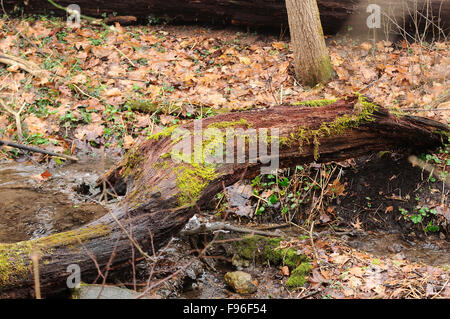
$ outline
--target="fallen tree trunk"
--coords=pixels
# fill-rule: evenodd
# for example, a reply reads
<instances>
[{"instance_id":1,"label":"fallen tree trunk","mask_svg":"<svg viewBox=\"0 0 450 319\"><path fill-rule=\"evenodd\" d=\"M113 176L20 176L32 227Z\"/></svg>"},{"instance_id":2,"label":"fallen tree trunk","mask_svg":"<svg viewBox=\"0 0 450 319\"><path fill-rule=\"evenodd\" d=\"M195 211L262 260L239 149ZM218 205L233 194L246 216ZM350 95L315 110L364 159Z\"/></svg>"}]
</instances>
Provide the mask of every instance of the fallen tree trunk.
<instances>
[{"instance_id":1,"label":"fallen tree trunk","mask_svg":"<svg viewBox=\"0 0 450 319\"><path fill-rule=\"evenodd\" d=\"M98 220L79 229L29 241L10 244L0 244L0 297L33 297L33 278L30 255L35 250L41 255L39 266L41 288L44 296L66 290L67 266L77 264L81 269L81 281L90 282L98 276L98 269L104 271L106 266L122 265L130 262L133 251L150 259L146 254L160 248L179 232L198 209L210 202L214 195L238 180L255 176L260 172L262 162L250 163L248 159L243 163L210 164L203 162L190 164L173 160L169 154L178 140L172 141L171 134L176 128L171 127L143 142L130 152L105 176L112 187L126 186L126 194L118 207ZM383 108L367 102L361 97L350 97L319 108L324 102L311 102L303 106L280 106L271 108L224 114L205 119L202 124L203 128L230 129L235 128L260 130L266 128L280 130L278 139L273 133L269 138L272 151L277 140L280 150L272 160L279 159L280 167L289 167L314 161L323 162L336 161L384 150L402 148L418 150L439 147L449 130L446 125L427 119L409 116L395 116ZM191 122L180 127L192 132L196 123ZM211 140L206 139L200 142L203 150ZM248 154L250 146L250 139L245 145ZM188 141L194 140L196 136L189 136ZM232 150L239 151L237 145Z\"/></svg>"},{"instance_id":2,"label":"fallen tree trunk","mask_svg":"<svg viewBox=\"0 0 450 319\"><path fill-rule=\"evenodd\" d=\"M288 28L287 14L284 0L275 0L271 1L259 0L246 1L236 0L198 0L194 1L174 0L136 0L118 1L96 0L79 0L75 2L81 7L82 14L95 17L101 17L103 13L110 15L116 13L122 16L133 16L146 23L149 17L158 20L179 23L207 23L219 25L237 25L276 28ZM441 27L445 29L449 27L448 22L450 15L450 1L439 0L317 0L324 29L326 33L337 33L352 17L352 25L369 31L365 23L368 16L367 8L370 3L378 3L384 12L392 16L400 26L404 26L403 21L409 17L415 10L421 12L431 20L431 16L437 25L439 17ZM23 8L26 13L43 13L52 11L60 15L65 15L63 11L57 9L46 0L28 0L24 1L10 0L3 0L5 7L9 13L15 8ZM59 5L66 7L71 4L73 0L60 0L55 2ZM424 22L426 18L420 17L420 21Z\"/></svg>"}]
</instances>

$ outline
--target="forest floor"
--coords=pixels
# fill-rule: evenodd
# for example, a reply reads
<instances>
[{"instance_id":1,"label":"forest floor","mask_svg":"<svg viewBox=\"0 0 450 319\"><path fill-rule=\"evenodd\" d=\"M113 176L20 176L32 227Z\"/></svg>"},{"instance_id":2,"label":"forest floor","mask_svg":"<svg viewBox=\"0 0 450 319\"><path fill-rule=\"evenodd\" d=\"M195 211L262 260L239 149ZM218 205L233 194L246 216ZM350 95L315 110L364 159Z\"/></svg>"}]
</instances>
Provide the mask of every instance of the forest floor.
<instances>
[{"instance_id":1,"label":"forest floor","mask_svg":"<svg viewBox=\"0 0 450 319\"><path fill-rule=\"evenodd\" d=\"M20 127L11 112L0 106L0 139L32 144L53 151L78 156L81 162L72 164L40 154L25 154L15 148L3 147L0 151L0 207L4 213L0 217L0 241L15 241L38 237L65 230L95 219L114 203L99 203L94 181L116 160L138 141L171 125L224 112L309 100L338 98L359 91L379 104L397 111L431 118L448 124L450 111L448 77L450 65L450 42L416 43L362 40L346 35L328 36L327 41L335 76L329 83L312 88L303 87L294 79L291 48L288 40L277 36L191 26L140 26L107 28L85 24L79 29L71 30L58 18L30 17L23 19L0 19L0 52L32 61L45 72L38 78L20 69L19 65L0 65L0 99L14 112L20 112ZM450 170L448 147L416 156L434 167L438 174L412 166L405 151L387 152L337 163L305 165L238 183L217 197L211 210L196 214L197 220L230 222L240 227L279 227L274 230L284 238L282 247L293 247L310 258L313 268L304 286L289 290L285 285L290 269L253 263L244 269L252 275L259 290L249 298L450 298L449 224L448 187L443 181ZM223 283L224 272L237 268L231 263L234 252L227 243L240 239L240 233L225 233L222 238L200 235L177 239L161 252L160 261L152 272L143 264L136 265L137 273L119 272L111 276L110 283L137 289L146 284L150 275L162 285L153 291L152 298L240 298ZM197 253L212 241L209 247L200 258ZM29 198L28 203L19 203L19 198Z\"/></svg>"}]
</instances>

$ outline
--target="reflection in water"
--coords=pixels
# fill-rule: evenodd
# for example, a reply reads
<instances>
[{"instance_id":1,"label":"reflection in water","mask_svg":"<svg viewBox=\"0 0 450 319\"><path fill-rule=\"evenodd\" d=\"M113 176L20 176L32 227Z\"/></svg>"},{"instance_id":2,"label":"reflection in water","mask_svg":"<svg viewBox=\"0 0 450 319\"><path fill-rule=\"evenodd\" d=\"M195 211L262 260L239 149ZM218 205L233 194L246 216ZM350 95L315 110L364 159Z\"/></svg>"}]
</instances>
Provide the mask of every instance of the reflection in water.
<instances>
[{"instance_id":1,"label":"reflection in water","mask_svg":"<svg viewBox=\"0 0 450 319\"><path fill-rule=\"evenodd\" d=\"M8 243L38 238L59 232L69 230L99 218L108 211L102 206L91 201L85 196L78 194L73 190L83 184L90 185L92 190L97 179L113 162L107 163L103 169L100 161L90 161L88 162L70 164L49 169L52 177L44 182L37 177L47 169L43 166L31 165L12 162L0 164L0 241Z\"/></svg>"}]
</instances>

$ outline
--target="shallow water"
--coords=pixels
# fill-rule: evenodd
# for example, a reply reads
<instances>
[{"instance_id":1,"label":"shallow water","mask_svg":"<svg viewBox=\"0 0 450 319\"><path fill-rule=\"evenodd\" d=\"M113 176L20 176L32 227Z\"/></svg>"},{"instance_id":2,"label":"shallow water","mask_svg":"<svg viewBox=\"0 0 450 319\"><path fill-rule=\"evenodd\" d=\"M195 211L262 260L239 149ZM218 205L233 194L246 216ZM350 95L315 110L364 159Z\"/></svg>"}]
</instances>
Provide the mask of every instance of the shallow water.
<instances>
[{"instance_id":1,"label":"shallow water","mask_svg":"<svg viewBox=\"0 0 450 319\"><path fill-rule=\"evenodd\" d=\"M103 164L98 160L87 159L76 163L71 163L50 168L43 165L36 165L28 163L6 162L0 164L0 242L8 243L37 238L72 229L96 219L105 214L107 210L101 205L90 199L87 195L94 190L95 181L112 165L112 161L108 161ZM48 179L44 180L39 176L47 170L51 175Z\"/></svg>"},{"instance_id":2,"label":"shallow water","mask_svg":"<svg viewBox=\"0 0 450 319\"><path fill-rule=\"evenodd\" d=\"M368 252L376 256L382 257L387 256L397 259L405 259L412 262L417 262L435 266L450 266L450 242L445 239L443 240L432 237L425 239L413 238L415 239L405 239L402 234L376 233L347 240L348 244L354 248Z\"/></svg>"}]
</instances>

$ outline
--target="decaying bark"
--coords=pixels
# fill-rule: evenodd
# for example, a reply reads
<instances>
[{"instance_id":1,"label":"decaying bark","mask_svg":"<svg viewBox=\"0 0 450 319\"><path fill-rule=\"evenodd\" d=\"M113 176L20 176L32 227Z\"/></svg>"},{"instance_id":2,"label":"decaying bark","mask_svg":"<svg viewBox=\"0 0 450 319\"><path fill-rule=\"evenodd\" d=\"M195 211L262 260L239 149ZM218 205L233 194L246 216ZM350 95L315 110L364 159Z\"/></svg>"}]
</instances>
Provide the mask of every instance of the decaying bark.
<instances>
[{"instance_id":1,"label":"decaying bark","mask_svg":"<svg viewBox=\"0 0 450 319\"><path fill-rule=\"evenodd\" d=\"M129 237L151 256L152 247L159 249L173 236L177 235L196 210L210 202L214 195L242 178L248 178L259 174L262 163L222 164L214 165L177 163L167 156L175 144L170 135L172 128L143 142L125 156L106 176L112 186L126 185L127 192L119 206L98 220L80 229L50 236L40 239L12 244L0 244L0 297L33 297L33 280L29 255L34 250L40 252L41 256L39 267L41 288L44 296L66 290L67 266L77 264L81 269L81 280L89 283L98 276L97 265L103 270L110 260L113 266L128 264L131 260L132 244ZM280 167L289 167L314 161L325 162L345 159L384 150L402 148L418 150L425 148L434 148L442 144L443 136L449 132L446 125L427 119L408 116L395 116L383 108L375 106L355 97L351 97L319 108L319 103L312 103L308 106L283 106L218 115L203 120L203 128L210 127L223 128L227 127L280 129L280 148L279 155ZM181 127L192 131L195 124L191 122ZM140 255L135 245L136 256Z\"/></svg>"},{"instance_id":2,"label":"decaying bark","mask_svg":"<svg viewBox=\"0 0 450 319\"><path fill-rule=\"evenodd\" d=\"M176 0L130 0L118 1L96 0L79 0L75 2L81 7L82 14L95 17L101 17L103 13L110 15L117 13L122 16L135 16L142 22L147 22L149 16L172 22L185 23L209 23L223 25L237 25L276 28L287 28L288 22L285 0L253 0L249 1L237 0L198 0L194 1ZM385 12L392 14L401 26L403 26L403 18L409 16L408 8L413 8L417 2L417 9L429 17L440 17L440 24L444 29L449 27L450 7L450 1L443 0L405 0L317 0L325 33L337 33L351 17L357 17L352 24L356 27L360 26L367 30L364 26L366 18L370 15L366 11L369 3L379 4ZM3 0L5 7L10 14L14 8L23 8L26 13L43 13L52 11L60 15L66 15L60 10L56 9L46 0ZM62 6L68 6L75 1L69 0L60 0L56 2ZM431 3L431 7L426 6L427 1ZM426 21L422 17L421 21Z\"/></svg>"}]
</instances>

